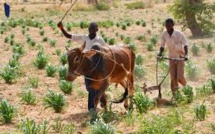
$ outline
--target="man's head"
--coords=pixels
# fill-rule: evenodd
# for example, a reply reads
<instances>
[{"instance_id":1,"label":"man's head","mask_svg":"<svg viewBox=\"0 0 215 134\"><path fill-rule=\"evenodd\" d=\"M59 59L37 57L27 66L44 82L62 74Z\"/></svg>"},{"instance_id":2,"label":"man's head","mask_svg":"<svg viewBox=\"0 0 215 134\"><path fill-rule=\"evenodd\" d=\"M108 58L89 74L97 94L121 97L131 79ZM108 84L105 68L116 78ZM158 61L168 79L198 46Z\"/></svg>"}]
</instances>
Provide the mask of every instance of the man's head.
<instances>
[{"instance_id":1,"label":"man's head","mask_svg":"<svg viewBox=\"0 0 215 134\"><path fill-rule=\"evenodd\" d=\"M91 22L88 27L89 34L92 34L97 32L98 31L98 27L97 23L93 22Z\"/></svg>"},{"instance_id":2,"label":"man's head","mask_svg":"<svg viewBox=\"0 0 215 134\"><path fill-rule=\"evenodd\" d=\"M174 25L174 23L173 19L169 18L165 20L165 26L167 30L168 31L172 30Z\"/></svg>"}]
</instances>

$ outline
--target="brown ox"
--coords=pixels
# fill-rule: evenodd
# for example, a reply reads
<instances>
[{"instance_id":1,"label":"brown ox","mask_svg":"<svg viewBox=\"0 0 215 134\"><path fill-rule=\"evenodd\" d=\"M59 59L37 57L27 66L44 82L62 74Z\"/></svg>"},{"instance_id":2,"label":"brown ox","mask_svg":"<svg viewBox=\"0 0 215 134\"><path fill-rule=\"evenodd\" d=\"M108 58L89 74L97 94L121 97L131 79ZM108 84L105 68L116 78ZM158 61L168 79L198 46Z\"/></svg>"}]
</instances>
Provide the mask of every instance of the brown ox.
<instances>
[{"instance_id":1,"label":"brown ox","mask_svg":"<svg viewBox=\"0 0 215 134\"><path fill-rule=\"evenodd\" d=\"M135 61L135 55L132 50L125 46L118 46L102 47L97 45L93 45L92 50L85 52L81 52L83 51L83 47L73 49L69 51L68 52L68 58L69 68L68 73L67 80L71 81L75 80L77 76L84 75L87 79L91 80L91 81L90 85L92 89L99 91L97 95L94 100L94 102L95 110L97 106L99 100L102 96L103 101L105 102L104 106L106 106L105 90L107 89L110 83L118 83L124 87L125 91L122 98L119 100L115 102L117 103L125 101L124 102L124 107L126 108L130 108L131 104L131 96L132 98L134 92L133 81L133 73ZM130 99L130 105L128 104L128 100L127 96L129 95Z\"/></svg>"}]
</instances>

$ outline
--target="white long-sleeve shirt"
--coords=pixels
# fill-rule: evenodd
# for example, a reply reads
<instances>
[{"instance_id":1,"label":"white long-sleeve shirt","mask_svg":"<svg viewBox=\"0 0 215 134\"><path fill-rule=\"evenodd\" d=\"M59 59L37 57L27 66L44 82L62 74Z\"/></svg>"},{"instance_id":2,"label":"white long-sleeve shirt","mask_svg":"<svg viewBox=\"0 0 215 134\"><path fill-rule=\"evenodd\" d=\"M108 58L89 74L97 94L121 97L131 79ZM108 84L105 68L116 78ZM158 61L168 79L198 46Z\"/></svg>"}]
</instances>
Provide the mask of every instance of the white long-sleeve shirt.
<instances>
[{"instance_id":1,"label":"white long-sleeve shirt","mask_svg":"<svg viewBox=\"0 0 215 134\"><path fill-rule=\"evenodd\" d=\"M178 58L181 56L179 55L184 56L184 46L188 46L188 43L186 38L183 33L175 29L174 30L171 36L169 35L167 31L164 31L162 34L160 42L160 47L163 47L164 48L166 44L168 49L169 50L168 53L169 58Z\"/></svg>"},{"instance_id":2,"label":"white long-sleeve shirt","mask_svg":"<svg viewBox=\"0 0 215 134\"><path fill-rule=\"evenodd\" d=\"M84 34L72 34L72 36L71 40L77 42L84 44L82 43L86 42L86 45L83 51L84 52L90 50L91 50L91 49L94 44L98 44L102 46L105 46L105 42L102 37L98 36L98 35L93 39L91 40L88 35Z\"/></svg>"}]
</instances>

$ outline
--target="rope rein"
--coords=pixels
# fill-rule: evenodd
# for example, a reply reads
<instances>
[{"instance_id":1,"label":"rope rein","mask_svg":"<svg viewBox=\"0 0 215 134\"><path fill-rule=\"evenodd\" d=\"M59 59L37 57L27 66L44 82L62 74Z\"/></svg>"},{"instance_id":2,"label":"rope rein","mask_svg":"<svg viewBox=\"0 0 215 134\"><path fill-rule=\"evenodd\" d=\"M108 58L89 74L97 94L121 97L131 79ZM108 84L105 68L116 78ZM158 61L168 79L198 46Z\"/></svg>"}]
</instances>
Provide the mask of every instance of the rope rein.
<instances>
[{"instance_id":1,"label":"rope rein","mask_svg":"<svg viewBox=\"0 0 215 134\"><path fill-rule=\"evenodd\" d=\"M85 78L93 81L102 81L108 79L112 73L113 73L115 68L117 64L115 55L112 50L108 47L110 50L114 58L114 59L111 58L106 54L102 52L97 50L92 50L103 55L106 55L108 59L109 59L114 62L113 68L112 69L110 73L105 77L101 79L96 79L85 76ZM77 75L82 75L80 74L76 72ZM79 68L80 66L82 64L79 64Z\"/></svg>"}]
</instances>

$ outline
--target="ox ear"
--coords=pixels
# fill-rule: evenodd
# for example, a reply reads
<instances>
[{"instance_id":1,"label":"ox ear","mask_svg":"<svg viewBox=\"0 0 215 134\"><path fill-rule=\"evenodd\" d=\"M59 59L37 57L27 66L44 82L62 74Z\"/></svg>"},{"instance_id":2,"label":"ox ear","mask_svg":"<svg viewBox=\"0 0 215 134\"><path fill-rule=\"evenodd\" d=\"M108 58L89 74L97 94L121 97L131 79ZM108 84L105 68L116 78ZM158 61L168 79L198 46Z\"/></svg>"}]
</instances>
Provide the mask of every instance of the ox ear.
<instances>
[{"instance_id":1,"label":"ox ear","mask_svg":"<svg viewBox=\"0 0 215 134\"><path fill-rule=\"evenodd\" d=\"M82 56L89 58L90 58L96 54L96 51L88 51L84 52L84 55Z\"/></svg>"}]
</instances>

